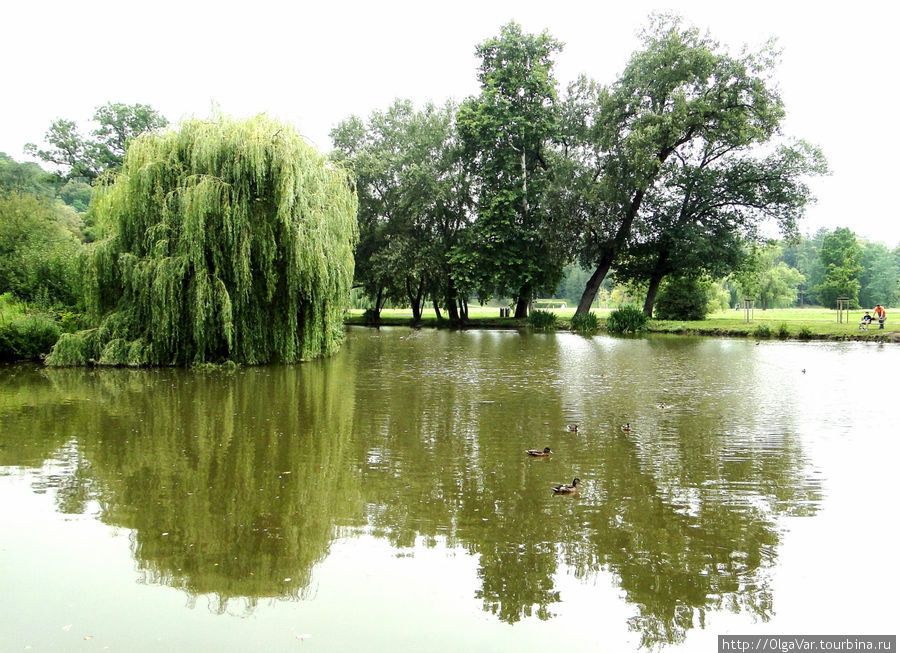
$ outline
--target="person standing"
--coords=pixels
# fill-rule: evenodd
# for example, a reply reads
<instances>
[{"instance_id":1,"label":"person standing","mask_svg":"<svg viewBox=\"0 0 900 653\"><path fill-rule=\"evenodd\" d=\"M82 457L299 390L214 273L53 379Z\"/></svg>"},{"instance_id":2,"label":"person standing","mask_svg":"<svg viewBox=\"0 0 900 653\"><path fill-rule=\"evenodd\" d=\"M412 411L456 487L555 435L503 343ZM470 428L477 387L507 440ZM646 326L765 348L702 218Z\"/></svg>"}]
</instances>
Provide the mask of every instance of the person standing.
<instances>
[{"instance_id":1,"label":"person standing","mask_svg":"<svg viewBox=\"0 0 900 653\"><path fill-rule=\"evenodd\" d=\"M879 329L884 329L884 325L886 320L886 312L881 304L877 304L874 310L875 315L879 323Z\"/></svg>"}]
</instances>

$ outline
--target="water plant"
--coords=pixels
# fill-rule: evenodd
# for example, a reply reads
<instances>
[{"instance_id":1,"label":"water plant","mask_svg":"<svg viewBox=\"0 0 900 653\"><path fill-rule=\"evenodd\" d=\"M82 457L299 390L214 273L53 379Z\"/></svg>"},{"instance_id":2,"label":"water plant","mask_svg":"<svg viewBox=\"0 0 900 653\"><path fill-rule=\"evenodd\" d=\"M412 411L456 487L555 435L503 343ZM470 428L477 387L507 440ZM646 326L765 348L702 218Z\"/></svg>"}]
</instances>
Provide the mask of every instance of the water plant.
<instances>
[{"instance_id":1,"label":"water plant","mask_svg":"<svg viewBox=\"0 0 900 653\"><path fill-rule=\"evenodd\" d=\"M613 333L626 333L631 332L635 333L645 330L648 320L647 316L637 307L631 305L627 305L610 313L606 321L606 326L607 330Z\"/></svg>"},{"instance_id":2,"label":"water plant","mask_svg":"<svg viewBox=\"0 0 900 653\"><path fill-rule=\"evenodd\" d=\"M538 309L531 312L528 318L529 325L536 329L551 330L556 328L557 317L556 314L550 311L542 310Z\"/></svg>"},{"instance_id":3,"label":"water plant","mask_svg":"<svg viewBox=\"0 0 900 653\"><path fill-rule=\"evenodd\" d=\"M570 323L572 330L583 335L593 335L599 330L599 324L596 314L591 312L589 313L580 314L572 316Z\"/></svg>"}]
</instances>

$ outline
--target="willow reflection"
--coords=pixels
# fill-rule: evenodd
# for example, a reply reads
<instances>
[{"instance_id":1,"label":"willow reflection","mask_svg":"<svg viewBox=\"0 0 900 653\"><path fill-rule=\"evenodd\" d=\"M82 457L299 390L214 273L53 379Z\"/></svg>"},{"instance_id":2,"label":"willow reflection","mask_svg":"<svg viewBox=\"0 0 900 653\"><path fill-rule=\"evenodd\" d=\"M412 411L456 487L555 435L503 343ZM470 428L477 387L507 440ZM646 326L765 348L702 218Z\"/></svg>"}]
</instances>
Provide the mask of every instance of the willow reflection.
<instances>
[{"instance_id":1,"label":"willow reflection","mask_svg":"<svg viewBox=\"0 0 900 653\"><path fill-rule=\"evenodd\" d=\"M490 333L383 331L353 330L338 357L293 367L251 368L231 372L49 370L0 385L0 412L12 391L25 399L0 414L3 464L41 464L40 456L57 461L41 482L56 489L60 510L79 511L93 505L106 523L132 529L133 552L147 581L180 587L191 596L214 595L220 610L239 597L251 608L260 597L302 597L317 563L325 559L334 538L363 532L384 538L397 548L444 545L478 558L478 584L471 593L484 609L510 625L528 617L550 619L562 603L558 577L570 573L587 583L611 575L635 610L629 624L647 645L682 641L690 628L702 627L710 610L746 611L763 620L773 613L769 571L777 558L780 514L811 514L820 500L789 418L773 424L758 407L766 404L753 368L731 369L688 341L621 341ZM584 484L579 498L553 497L549 487L578 475ZM556 453L545 460L524 456L523 449L548 446ZM578 433L566 433L564 425L575 418L583 424ZM618 428L627 417L636 427L627 434ZM663 395L672 408L657 407ZM660 381L645 371L658 368Z\"/></svg>"}]
</instances>

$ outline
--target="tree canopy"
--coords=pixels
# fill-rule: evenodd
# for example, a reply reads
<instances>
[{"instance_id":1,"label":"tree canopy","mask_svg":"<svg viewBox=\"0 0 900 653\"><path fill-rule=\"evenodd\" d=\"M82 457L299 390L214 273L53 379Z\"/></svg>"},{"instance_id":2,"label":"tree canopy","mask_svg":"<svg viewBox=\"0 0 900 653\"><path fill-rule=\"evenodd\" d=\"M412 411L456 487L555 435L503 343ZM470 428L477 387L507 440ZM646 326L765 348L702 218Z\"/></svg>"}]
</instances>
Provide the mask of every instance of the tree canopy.
<instances>
[{"instance_id":1,"label":"tree canopy","mask_svg":"<svg viewBox=\"0 0 900 653\"><path fill-rule=\"evenodd\" d=\"M544 151L555 135L556 82L552 74L553 56L563 46L545 32L539 35L525 34L515 22L502 27L500 36L486 41L476 49L481 61L478 78L481 84L481 94L464 102L459 109L458 126L466 158L477 184L477 214L471 246L456 251L455 258L471 285L517 298L516 317L523 318L535 291L555 286L560 280L565 258L555 245L561 236L551 228L544 196L550 181Z\"/></svg>"},{"instance_id":2,"label":"tree canopy","mask_svg":"<svg viewBox=\"0 0 900 653\"><path fill-rule=\"evenodd\" d=\"M92 205L102 235L91 247L85 262L86 304L100 328L61 338L47 363L59 365L95 363L116 365L173 364L230 361L241 363L292 362L335 351L342 338L342 312L348 298L353 272L353 248L357 239L356 196L345 172L318 153L290 127L262 116L238 122L222 117L210 121L190 120L173 132L144 134L130 143L120 175L97 189Z\"/></svg>"},{"instance_id":3,"label":"tree canopy","mask_svg":"<svg viewBox=\"0 0 900 653\"><path fill-rule=\"evenodd\" d=\"M110 102L98 108L93 116L93 121L98 124L89 137L83 137L75 121L63 119L54 121L44 136L50 147L45 150L32 143L26 145L26 152L61 168L63 176L68 179L94 179L107 170L117 170L121 168L128 144L141 133L160 129L168 125L168 120L149 105L137 104L131 105Z\"/></svg>"}]
</instances>

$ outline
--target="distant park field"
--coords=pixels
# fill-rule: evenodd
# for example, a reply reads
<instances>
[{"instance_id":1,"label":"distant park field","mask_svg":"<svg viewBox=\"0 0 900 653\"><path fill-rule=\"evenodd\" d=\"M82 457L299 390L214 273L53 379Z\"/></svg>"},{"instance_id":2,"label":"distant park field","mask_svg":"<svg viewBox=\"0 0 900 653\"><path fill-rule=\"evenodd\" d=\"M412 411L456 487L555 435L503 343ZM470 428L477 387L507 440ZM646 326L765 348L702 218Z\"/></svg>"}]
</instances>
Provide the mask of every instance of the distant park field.
<instances>
[{"instance_id":1,"label":"distant park field","mask_svg":"<svg viewBox=\"0 0 900 653\"><path fill-rule=\"evenodd\" d=\"M695 333L713 335L749 336L761 338L821 339L878 339L896 334L900 339L900 310L887 309L887 321L884 330L879 331L877 322L870 325L867 331L859 329L859 324L867 309L858 309L843 313L843 322L838 322L838 311L817 307L757 310L752 311L749 322L743 309L716 312L699 321L678 321L650 320L647 331L667 333ZM513 328L523 325L522 321L500 317L500 308L495 306L470 306L468 327ZM384 309L381 314L383 324L406 325L411 321L412 313L410 309ZM558 315L558 328L566 329L575 310L572 306L564 309L544 309ZM429 309L423 312L422 326L437 326L434 311ZM363 324L363 310L350 310L347 322L353 324ZM613 309L593 309L600 321L602 331L605 319Z\"/></svg>"}]
</instances>

